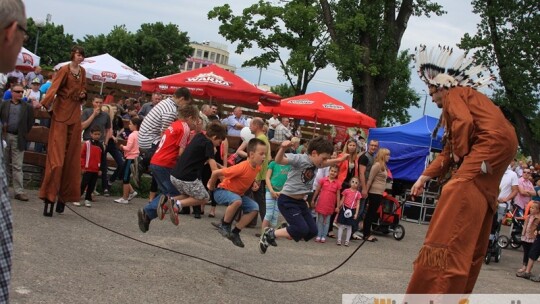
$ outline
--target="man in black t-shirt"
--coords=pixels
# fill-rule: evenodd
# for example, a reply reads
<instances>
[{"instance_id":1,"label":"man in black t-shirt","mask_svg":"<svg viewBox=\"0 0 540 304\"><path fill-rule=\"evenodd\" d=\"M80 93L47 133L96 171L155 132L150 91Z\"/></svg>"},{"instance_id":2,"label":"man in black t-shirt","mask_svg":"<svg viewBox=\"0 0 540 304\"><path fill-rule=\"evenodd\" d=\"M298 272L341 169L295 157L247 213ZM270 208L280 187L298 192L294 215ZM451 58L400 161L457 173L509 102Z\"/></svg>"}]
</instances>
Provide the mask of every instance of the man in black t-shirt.
<instances>
[{"instance_id":1,"label":"man in black t-shirt","mask_svg":"<svg viewBox=\"0 0 540 304\"><path fill-rule=\"evenodd\" d=\"M366 199L368 194L368 190L366 185L372 165L373 165L375 155L379 147L379 143L378 140L370 140L368 147L368 151L362 154L359 159L359 175L362 197L360 207L359 215L357 219L358 225L353 225L353 232L357 230L363 228L358 226L362 223L365 211Z\"/></svg>"}]
</instances>

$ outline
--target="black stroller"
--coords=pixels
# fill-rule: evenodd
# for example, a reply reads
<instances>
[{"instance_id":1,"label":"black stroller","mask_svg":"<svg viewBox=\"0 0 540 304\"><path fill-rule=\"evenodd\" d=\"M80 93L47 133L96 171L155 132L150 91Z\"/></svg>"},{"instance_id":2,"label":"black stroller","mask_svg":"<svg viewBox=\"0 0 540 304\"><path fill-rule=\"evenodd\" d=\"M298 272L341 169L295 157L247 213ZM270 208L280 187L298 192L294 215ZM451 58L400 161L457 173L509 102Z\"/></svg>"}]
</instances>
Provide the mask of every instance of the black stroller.
<instances>
[{"instance_id":1,"label":"black stroller","mask_svg":"<svg viewBox=\"0 0 540 304\"><path fill-rule=\"evenodd\" d=\"M491 230L489 237L489 241L487 251L484 260L485 264L490 264L492 257L497 264L500 261L502 253L502 248L499 243L499 236L503 218L505 214L506 210L506 204L499 204L498 208L498 212L494 215Z\"/></svg>"}]
</instances>

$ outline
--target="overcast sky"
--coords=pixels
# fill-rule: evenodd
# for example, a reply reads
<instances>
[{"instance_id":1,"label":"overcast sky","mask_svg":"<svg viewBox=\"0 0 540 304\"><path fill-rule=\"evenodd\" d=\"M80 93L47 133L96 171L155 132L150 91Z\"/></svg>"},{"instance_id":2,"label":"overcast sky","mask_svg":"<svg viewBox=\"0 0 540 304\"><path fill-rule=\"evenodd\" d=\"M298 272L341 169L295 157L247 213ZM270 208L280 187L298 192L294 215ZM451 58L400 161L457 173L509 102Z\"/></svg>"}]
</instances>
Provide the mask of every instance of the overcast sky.
<instances>
[{"instance_id":1,"label":"overcast sky","mask_svg":"<svg viewBox=\"0 0 540 304\"><path fill-rule=\"evenodd\" d=\"M242 9L258 1L256 0L236 0L232 1L212 0L183 1L173 0L153 1L149 0L23 0L26 4L27 16L37 20L45 20L47 13L52 14L52 22L63 25L65 32L73 34L75 38L82 38L86 35L108 34L115 25L125 24L128 30L135 32L141 24L159 22L177 24L181 31L186 31L192 41L213 41L229 45L230 63L238 68L236 73L254 83L258 81L259 71L254 68L240 68L243 61L257 54L257 50L249 50L240 55L234 53L235 48L218 34L219 21L207 19L207 13L214 7L229 3L237 16ZM464 33L475 33L479 17L472 13L471 0L438 0L448 13L440 17L411 17L402 42L402 49L413 49L418 44L455 46L460 40ZM352 97L347 91L350 87L349 83L338 81L336 72L331 67L319 72L308 88L308 92L322 91L350 105ZM275 85L286 82L277 64L262 72L261 84ZM420 81L415 71L412 75L412 86L419 94L424 94L425 85ZM426 114L438 117L440 113L428 96ZM413 120L422 116L422 105L424 100L422 95L421 107L409 109Z\"/></svg>"}]
</instances>

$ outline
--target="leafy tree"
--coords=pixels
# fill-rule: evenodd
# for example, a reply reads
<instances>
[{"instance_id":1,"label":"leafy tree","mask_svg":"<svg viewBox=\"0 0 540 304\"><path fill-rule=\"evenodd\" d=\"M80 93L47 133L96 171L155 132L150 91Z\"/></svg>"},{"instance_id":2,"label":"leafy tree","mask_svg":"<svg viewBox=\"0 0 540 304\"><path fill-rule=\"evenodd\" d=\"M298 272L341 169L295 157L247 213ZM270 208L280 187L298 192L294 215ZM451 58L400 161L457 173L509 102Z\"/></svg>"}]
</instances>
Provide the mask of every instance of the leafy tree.
<instances>
[{"instance_id":1,"label":"leafy tree","mask_svg":"<svg viewBox=\"0 0 540 304\"><path fill-rule=\"evenodd\" d=\"M419 107L419 102L420 98L414 90L410 88L411 68L410 70L411 58L407 51L401 51L396 62L396 73L394 79L393 79L386 97L384 106L382 108L379 125L384 126L391 126L397 123L405 123L410 121L410 116L407 111L409 107L414 106Z\"/></svg>"},{"instance_id":2,"label":"leafy tree","mask_svg":"<svg viewBox=\"0 0 540 304\"><path fill-rule=\"evenodd\" d=\"M140 29L135 33L129 32L124 25L114 27L107 35L101 34L96 36L90 35L85 36L83 40L79 41L85 48L88 56L92 56L107 53L128 65L147 77L152 78L173 74L179 71L178 66L184 63L188 57L192 55L193 50L190 46L190 42L186 32L181 32L177 26L171 23L166 25L160 22L150 24L142 24Z\"/></svg>"},{"instance_id":3,"label":"leafy tree","mask_svg":"<svg viewBox=\"0 0 540 304\"><path fill-rule=\"evenodd\" d=\"M395 79L401 72L403 65L398 63L398 56L401 40L411 16L429 15L433 14L440 15L444 13L441 6L428 0L338 0L334 1L320 0L324 20L331 38L331 43L328 53L330 62L336 67L340 80L351 80L353 87L353 106L366 114L378 119L379 123L384 120L384 113L394 113L393 109L395 97L387 99L391 87ZM404 108L408 107L403 103Z\"/></svg>"},{"instance_id":4,"label":"leafy tree","mask_svg":"<svg viewBox=\"0 0 540 304\"><path fill-rule=\"evenodd\" d=\"M290 85L286 83L282 84L281 84L271 87L271 91L279 95L283 98L286 98L296 96L295 88Z\"/></svg>"},{"instance_id":5,"label":"leafy tree","mask_svg":"<svg viewBox=\"0 0 540 304\"><path fill-rule=\"evenodd\" d=\"M64 33L64 29L62 25L56 25L53 23L47 23L41 28L39 28L39 37L38 46L36 54L41 57L40 65L50 68L58 63L69 60L71 47L74 45L73 35ZM24 44L24 47L30 51L34 53L38 29L35 22L32 18L27 18L27 27L29 38Z\"/></svg>"},{"instance_id":6,"label":"leafy tree","mask_svg":"<svg viewBox=\"0 0 540 304\"><path fill-rule=\"evenodd\" d=\"M285 75L287 82L295 89L295 95L304 94L310 82L319 70L327 66L326 49L327 51L328 38L324 24L320 18L321 12L316 0L292 0L287 2L282 6L277 5L262 0L243 10L242 15L235 16L228 4L216 7L208 13L208 19L218 19L222 24L219 28L219 33L231 42L238 42L236 53L241 54L247 49L253 48L255 46L264 52L244 62L243 67L252 66L263 68L268 67L271 63L278 62Z\"/></svg>"},{"instance_id":7,"label":"leafy tree","mask_svg":"<svg viewBox=\"0 0 540 304\"><path fill-rule=\"evenodd\" d=\"M184 64L187 58L192 55L193 49L190 45L190 41L187 32L181 32L177 25L170 23L166 25L160 22L150 24L142 24L140 28L135 35L136 48L133 53L134 57L132 67L147 77L152 78L168 75L179 72L179 65Z\"/></svg>"},{"instance_id":8,"label":"leafy tree","mask_svg":"<svg viewBox=\"0 0 540 304\"><path fill-rule=\"evenodd\" d=\"M495 91L493 99L515 126L520 144L523 151L531 156L536 163L540 158L540 122L538 105L540 100L540 34L538 30L540 26L540 2L536 0L518 0L514 1L500 0L472 0L474 12L481 16L481 20L477 27L477 32L473 37L467 34L462 38L460 46L467 50L475 49L475 58L485 65L498 68L500 78L498 82L499 87Z\"/></svg>"}]
</instances>

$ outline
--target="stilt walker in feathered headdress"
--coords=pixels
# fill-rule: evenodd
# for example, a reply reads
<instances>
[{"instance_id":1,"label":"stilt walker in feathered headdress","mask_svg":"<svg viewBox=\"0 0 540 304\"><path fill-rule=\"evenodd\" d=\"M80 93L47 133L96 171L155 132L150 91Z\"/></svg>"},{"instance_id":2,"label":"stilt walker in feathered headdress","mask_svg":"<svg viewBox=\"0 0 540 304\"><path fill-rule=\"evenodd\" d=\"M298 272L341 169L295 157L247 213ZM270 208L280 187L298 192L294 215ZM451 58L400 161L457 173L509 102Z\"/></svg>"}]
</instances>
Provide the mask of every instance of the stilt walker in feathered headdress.
<instances>
[{"instance_id":1,"label":"stilt walker in feathered headdress","mask_svg":"<svg viewBox=\"0 0 540 304\"><path fill-rule=\"evenodd\" d=\"M497 106L483 94L474 89L488 84L494 78L485 67L474 64L474 60L467 58L466 54L459 57L450 69L446 65L453 52L451 48L443 47L433 48L429 53L425 46L419 46L415 59L420 78L428 85L430 95L438 107L442 109L441 121L446 133L446 142L443 150L418 179L410 191L415 196L422 193L425 184L429 179L446 177L450 178L444 185L428 230L425 241L414 264L414 270L407 290L408 294L472 293L487 249L490 230L497 202L498 187L505 170L517 152L517 139L514 129Z\"/></svg>"}]
</instances>

